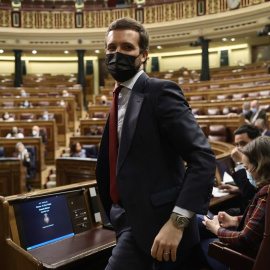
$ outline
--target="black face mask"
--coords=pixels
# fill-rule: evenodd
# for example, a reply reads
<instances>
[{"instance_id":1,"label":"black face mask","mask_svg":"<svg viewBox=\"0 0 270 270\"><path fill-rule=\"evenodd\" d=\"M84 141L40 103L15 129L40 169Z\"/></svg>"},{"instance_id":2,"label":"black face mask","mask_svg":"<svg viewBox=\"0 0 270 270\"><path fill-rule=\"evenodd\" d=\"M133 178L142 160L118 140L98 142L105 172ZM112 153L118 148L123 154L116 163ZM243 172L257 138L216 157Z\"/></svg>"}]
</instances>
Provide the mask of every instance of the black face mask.
<instances>
[{"instance_id":1,"label":"black face mask","mask_svg":"<svg viewBox=\"0 0 270 270\"><path fill-rule=\"evenodd\" d=\"M123 82L128 80L134 76L137 72L139 70L141 63L137 66L135 66L135 61L136 59L140 54L137 57L116 52L117 53L110 54L106 54L106 65L108 69L108 70L114 79L119 82Z\"/></svg>"}]
</instances>

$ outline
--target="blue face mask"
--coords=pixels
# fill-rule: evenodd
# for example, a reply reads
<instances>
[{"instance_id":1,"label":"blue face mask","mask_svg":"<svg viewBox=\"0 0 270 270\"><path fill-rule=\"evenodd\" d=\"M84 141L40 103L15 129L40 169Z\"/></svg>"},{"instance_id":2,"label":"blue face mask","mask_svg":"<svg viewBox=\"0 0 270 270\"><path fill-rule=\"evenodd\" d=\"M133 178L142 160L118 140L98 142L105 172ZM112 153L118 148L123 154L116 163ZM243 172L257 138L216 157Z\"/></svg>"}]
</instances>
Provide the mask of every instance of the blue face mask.
<instances>
[{"instance_id":1,"label":"blue face mask","mask_svg":"<svg viewBox=\"0 0 270 270\"><path fill-rule=\"evenodd\" d=\"M48 115L43 115L43 119L48 120Z\"/></svg>"},{"instance_id":2,"label":"blue face mask","mask_svg":"<svg viewBox=\"0 0 270 270\"><path fill-rule=\"evenodd\" d=\"M223 114L225 114L225 115L229 113L228 109L223 109Z\"/></svg>"},{"instance_id":3,"label":"blue face mask","mask_svg":"<svg viewBox=\"0 0 270 270\"><path fill-rule=\"evenodd\" d=\"M248 110L243 110L242 112L245 116L248 112Z\"/></svg>"},{"instance_id":4,"label":"blue face mask","mask_svg":"<svg viewBox=\"0 0 270 270\"><path fill-rule=\"evenodd\" d=\"M251 111L255 114L257 112L257 108L251 108Z\"/></svg>"},{"instance_id":5,"label":"blue face mask","mask_svg":"<svg viewBox=\"0 0 270 270\"><path fill-rule=\"evenodd\" d=\"M23 97L26 97L28 95L25 93L21 93L22 98Z\"/></svg>"},{"instance_id":6,"label":"blue face mask","mask_svg":"<svg viewBox=\"0 0 270 270\"><path fill-rule=\"evenodd\" d=\"M24 102L24 106L27 107L29 106L29 103L28 102Z\"/></svg>"},{"instance_id":7,"label":"blue face mask","mask_svg":"<svg viewBox=\"0 0 270 270\"><path fill-rule=\"evenodd\" d=\"M247 177L250 183L254 186L256 186L256 182L248 171L246 170Z\"/></svg>"}]
</instances>

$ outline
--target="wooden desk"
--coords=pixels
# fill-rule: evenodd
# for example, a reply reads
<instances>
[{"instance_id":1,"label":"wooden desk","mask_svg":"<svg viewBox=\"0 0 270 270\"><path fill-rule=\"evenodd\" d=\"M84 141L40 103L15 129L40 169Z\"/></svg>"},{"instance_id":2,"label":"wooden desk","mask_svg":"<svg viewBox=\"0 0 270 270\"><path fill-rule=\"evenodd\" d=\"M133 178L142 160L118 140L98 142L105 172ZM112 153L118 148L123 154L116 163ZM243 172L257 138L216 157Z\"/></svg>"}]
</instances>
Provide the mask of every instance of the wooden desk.
<instances>
[{"instance_id":1,"label":"wooden desk","mask_svg":"<svg viewBox=\"0 0 270 270\"><path fill-rule=\"evenodd\" d=\"M17 142L21 142L26 146L34 146L36 151L36 178L34 179L30 179L28 184L32 187L37 188L42 188L42 181L41 172L46 169L46 166L44 160L45 159L44 154L45 148L43 143L42 142L42 138L40 137L38 138L26 137L24 138L18 139L0 138L0 146L3 146L5 150L5 156L8 157L13 157L14 152L16 151L15 148ZM18 194L22 192L19 192L15 194ZM25 182L25 177L24 179L24 184Z\"/></svg>"},{"instance_id":2,"label":"wooden desk","mask_svg":"<svg viewBox=\"0 0 270 270\"><path fill-rule=\"evenodd\" d=\"M225 115L205 115L201 116L197 116L195 117L200 126L203 126L207 128L203 129L203 130L207 138L209 134L209 126L212 125L223 125L226 127L227 135L227 140L226 142L230 143L234 143L234 131L241 126L245 124L245 119L244 115L238 115L230 117L229 117Z\"/></svg>"},{"instance_id":3,"label":"wooden desk","mask_svg":"<svg viewBox=\"0 0 270 270\"><path fill-rule=\"evenodd\" d=\"M0 196L8 196L22 193L27 192L25 180L26 174L26 168L22 165L22 161L16 158L0 158ZM1 223L3 222L1 219Z\"/></svg>"},{"instance_id":4,"label":"wooden desk","mask_svg":"<svg viewBox=\"0 0 270 270\"><path fill-rule=\"evenodd\" d=\"M85 135L89 133L90 131L90 127L93 126L100 126L105 127L105 126L107 119L108 118L91 118L87 119L80 119L80 129L81 135Z\"/></svg>"},{"instance_id":5,"label":"wooden desk","mask_svg":"<svg viewBox=\"0 0 270 270\"><path fill-rule=\"evenodd\" d=\"M69 132L68 123L68 116L66 112L66 108L62 107L49 107L45 108L47 109L49 113L53 113L57 128L57 138L59 145L67 146L66 145L66 133ZM21 108L0 108L0 115L2 115L2 113L6 111L10 113L10 114L14 114L16 120L20 120L20 115L24 113L30 113L34 114L34 119L39 120L39 119L42 115L44 108L40 107L36 107L32 108L27 108L29 109ZM48 120L44 120L42 121L46 121Z\"/></svg>"},{"instance_id":6,"label":"wooden desk","mask_svg":"<svg viewBox=\"0 0 270 270\"><path fill-rule=\"evenodd\" d=\"M22 120L18 121L14 120L16 121L8 122L4 121L0 122L1 127L0 132L0 137L6 137L6 136L10 131L13 126L17 126L18 128L22 128L24 129L25 137L27 137L32 131L32 127L36 125L40 127L41 128L46 128L47 134L47 140L46 151L47 153L45 157L46 164L54 164L55 158L55 151L59 148L57 140L57 127L55 121L56 120L34 120L30 121ZM23 141L22 139L18 139L17 141ZM9 140L13 140L11 139L6 139ZM0 141L3 143L3 140Z\"/></svg>"},{"instance_id":7,"label":"wooden desk","mask_svg":"<svg viewBox=\"0 0 270 270\"><path fill-rule=\"evenodd\" d=\"M99 146L102 136L86 136L83 135L79 136L74 136L70 137L70 141L69 146L71 146L74 142L78 142L82 145L97 145L99 150Z\"/></svg>"},{"instance_id":8,"label":"wooden desk","mask_svg":"<svg viewBox=\"0 0 270 270\"><path fill-rule=\"evenodd\" d=\"M218 109L222 112L223 108L226 106L237 107L241 108L244 102L250 102L255 99L253 98L255 97L250 97L248 98L237 99L227 100L211 100L210 102L208 101L190 101L189 104L191 108L196 109L194 108L199 108L201 112L203 115L207 115L207 109L213 108L217 108ZM256 97L256 99L260 104L261 105L269 105L270 103L270 98L268 97Z\"/></svg>"},{"instance_id":9,"label":"wooden desk","mask_svg":"<svg viewBox=\"0 0 270 270\"><path fill-rule=\"evenodd\" d=\"M78 118L82 116L82 111L84 107L83 104L83 96L82 89L80 88L62 88L62 89L56 88L47 88L39 87L41 88L35 87L37 88L23 87L9 87L4 89L0 89L0 96L3 96L3 93L7 93L9 92L13 94L15 96L20 96L20 92L23 88L30 96L37 97L39 93L45 93L49 95L52 92L59 92L59 96L57 96L57 98L61 98L63 89L66 89L71 94L75 97L75 102L76 100L77 104L76 110L78 114Z\"/></svg>"},{"instance_id":10,"label":"wooden desk","mask_svg":"<svg viewBox=\"0 0 270 270\"><path fill-rule=\"evenodd\" d=\"M96 197L96 204L94 207L92 199L89 195L89 189L96 187L96 181L88 181L81 183L60 187L37 191L21 195L6 197L0 197L0 245L2 254L2 258L0 263L1 269L19 270L20 269L35 270L56 269L60 270L67 269L77 269L84 270L88 269L103 270L111 254L111 250L115 245L115 232L110 230L103 229L95 216L96 211L100 212L104 221L103 212L98 193ZM66 196L68 205L83 205L84 216L87 217L85 224L88 226L83 226L82 229L78 228L76 218L74 219L74 211L69 210L74 230L74 235L64 239L27 251L22 246L20 242L20 234L16 220L17 215L14 210L14 205L18 204L22 201L32 201L41 198L62 194ZM70 198L68 194L73 194Z\"/></svg>"},{"instance_id":11,"label":"wooden desk","mask_svg":"<svg viewBox=\"0 0 270 270\"><path fill-rule=\"evenodd\" d=\"M75 127L75 121L77 118L76 109L77 105L76 104L75 97L46 97L41 98L37 97L30 97L32 96L24 98L8 97L4 98L0 98L0 104L2 108L2 102L14 102L14 107L19 108L24 100L28 100L33 106L34 107L39 107L37 102L44 101L50 102L50 106L48 106L44 107L41 106L41 108L50 110L50 107L51 106L54 106L53 107L57 106L58 108L58 103L63 99L67 105L66 107L66 111L68 114L68 125L71 131L74 131ZM29 108L26 108L26 113L28 109Z\"/></svg>"},{"instance_id":12,"label":"wooden desk","mask_svg":"<svg viewBox=\"0 0 270 270\"><path fill-rule=\"evenodd\" d=\"M97 177L95 175L96 159L84 158L61 157L56 159L56 186L60 186L72 184L85 181L93 180Z\"/></svg>"},{"instance_id":13,"label":"wooden desk","mask_svg":"<svg viewBox=\"0 0 270 270\"><path fill-rule=\"evenodd\" d=\"M108 117L110 110L110 105L91 105L93 106L89 106L88 109L89 118L94 118L94 113L97 112L101 112L106 113L106 118Z\"/></svg>"}]
</instances>

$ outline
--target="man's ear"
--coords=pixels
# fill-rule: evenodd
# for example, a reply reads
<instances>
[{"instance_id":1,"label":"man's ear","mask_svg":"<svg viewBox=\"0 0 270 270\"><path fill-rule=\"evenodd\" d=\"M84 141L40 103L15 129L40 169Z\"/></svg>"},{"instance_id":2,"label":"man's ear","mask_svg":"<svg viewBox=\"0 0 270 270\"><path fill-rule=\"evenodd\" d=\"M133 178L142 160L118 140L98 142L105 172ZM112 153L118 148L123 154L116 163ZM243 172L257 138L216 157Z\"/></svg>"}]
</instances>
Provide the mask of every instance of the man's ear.
<instances>
[{"instance_id":1,"label":"man's ear","mask_svg":"<svg viewBox=\"0 0 270 270\"><path fill-rule=\"evenodd\" d=\"M142 62L145 63L147 59L148 55L148 50L144 50L142 53Z\"/></svg>"}]
</instances>

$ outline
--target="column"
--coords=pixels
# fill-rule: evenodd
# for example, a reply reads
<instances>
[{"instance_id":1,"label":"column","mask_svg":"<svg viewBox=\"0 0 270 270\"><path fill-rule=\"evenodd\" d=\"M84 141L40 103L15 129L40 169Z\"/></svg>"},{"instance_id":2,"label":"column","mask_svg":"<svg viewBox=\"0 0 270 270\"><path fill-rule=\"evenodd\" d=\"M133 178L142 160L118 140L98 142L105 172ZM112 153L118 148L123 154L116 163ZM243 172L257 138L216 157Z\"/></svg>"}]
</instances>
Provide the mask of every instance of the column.
<instances>
[{"instance_id":1,"label":"column","mask_svg":"<svg viewBox=\"0 0 270 270\"><path fill-rule=\"evenodd\" d=\"M12 50L14 51L15 61L15 69L14 86L17 87L21 87L22 83L23 85L22 74L22 69L21 54L22 50Z\"/></svg>"},{"instance_id":2,"label":"column","mask_svg":"<svg viewBox=\"0 0 270 270\"><path fill-rule=\"evenodd\" d=\"M77 83L82 85L83 99L85 109L86 107L86 97L85 82L84 65L84 56L85 50L77 50L78 60L78 74Z\"/></svg>"},{"instance_id":3,"label":"column","mask_svg":"<svg viewBox=\"0 0 270 270\"><path fill-rule=\"evenodd\" d=\"M209 40L202 38L201 38L200 42L201 40L202 56L202 62L201 77L201 81L206 81L210 80L209 60L209 54L208 50Z\"/></svg>"}]
</instances>

